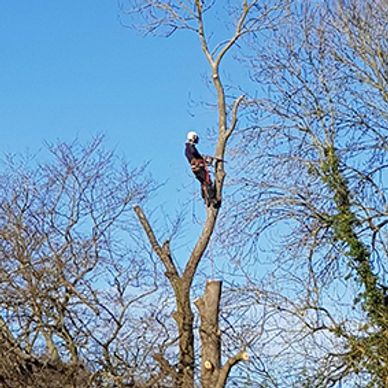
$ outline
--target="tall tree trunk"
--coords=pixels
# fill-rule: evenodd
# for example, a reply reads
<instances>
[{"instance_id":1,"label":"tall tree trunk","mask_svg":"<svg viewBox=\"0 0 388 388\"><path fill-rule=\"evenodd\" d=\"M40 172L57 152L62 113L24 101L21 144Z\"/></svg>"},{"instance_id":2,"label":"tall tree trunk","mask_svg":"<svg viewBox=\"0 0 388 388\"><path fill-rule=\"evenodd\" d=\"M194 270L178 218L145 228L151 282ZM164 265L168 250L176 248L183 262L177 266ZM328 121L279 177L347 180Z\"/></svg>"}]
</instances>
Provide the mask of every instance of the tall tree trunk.
<instances>
[{"instance_id":1,"label":"tall tree trunk","mask_svg":"<svg viewBox=\"0 0 388 388\"><path fill-rule=\"evenodd\" d=\"M227 379L232 367L241 361L248 361L249 358L248 353L243 350L234 356L229 358L224 365L221 365L221 331L219 325L220 304L222 287L222 281L218 280L208 280L206 284L204 295L194 302L199 311L201 322L200 326L201 350L201 377L202 387L207 388L221 388L225 387Z\"/></svg>"},{"instance_id":2,"label":"tall tree trunk","mask_svg":"<svg viewBox=\"0 0 388 388\"><path fill-rule=\"evenodd\" d=\"M177 385L180 387L189 388L194 387L194 371L195 363L193 325L193 313L191 308L190 295L190 288L183 285L175 290L177 310L173 315L177 325L179 337L179 352L178 375Z\"/></svg>"},{"instance_id":3,"label":"tall tree trunk","mask_svg":"<svg viewBox=\"0 0 388 388\"><path fill-rule=\"evenodd\" d=\"M201 350L201 378L203 387L215 387L218 377L219 371L221 364L221 332L219 326L219 309L220 303L222 282L219 280L208 280L206 284L204 295L195 302L200 314L201 322L200 326Z\"/></svg>"}]
</instances>

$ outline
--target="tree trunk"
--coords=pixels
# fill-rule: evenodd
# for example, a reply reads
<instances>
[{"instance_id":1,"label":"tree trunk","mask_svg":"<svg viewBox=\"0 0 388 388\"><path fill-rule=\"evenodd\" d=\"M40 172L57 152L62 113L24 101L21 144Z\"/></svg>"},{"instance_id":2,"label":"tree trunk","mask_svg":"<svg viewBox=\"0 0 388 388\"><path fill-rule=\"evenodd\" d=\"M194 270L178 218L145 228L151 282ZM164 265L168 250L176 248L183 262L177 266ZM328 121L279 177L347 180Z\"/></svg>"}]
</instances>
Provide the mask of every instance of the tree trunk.
<instances>
[{"instance_id":1,"label":"tree trunk","mask_svg":"<svg viewBox=\"0 0 388 388\"><path fill-rule=\"evenodd\" d=\"M231 369L238 363L242 361L249 361L249 354L243 349L235 355L226 360L223 366L221 363L221 331L219 325L219 317L222 281L218 280L208 280L206 284L204 295L194 302L199 311L201 322L200 327L201 351L201 380L203 388L224 388Z\"/></svg>"},{"instance_id":2,"label":"tree trunk","mask_svg":"<svg viewBox=\"0 0 388 388\"><path fill-rule=\"evenodd\" d=\"M201 344L202 348L201 353L201 378L203 387L215 387L217 382L221 363L221 334L219 326L219 307L220 303L222 282L219 280L208 280L206 284L205 292L202 297L195 301L195 303L199 311L201 320L200 331Z\"/></svg>"},{"instance_id":3,"label":"tree trunk","mask_svg":"<svg viewBox=\"0 0 388 388\"><path fill-rule=\"evenodd\" d=\"M177 386L185 388L190 388L194 387L194 369L195 365L194 352L193 318L193 313L191 307L189 289L185 290L182 290L183 286L175 290L176 294L177 310L174 314L174 318L178 327L179 339L179 353L178 376Z\"/></svg>"}]
</instances>

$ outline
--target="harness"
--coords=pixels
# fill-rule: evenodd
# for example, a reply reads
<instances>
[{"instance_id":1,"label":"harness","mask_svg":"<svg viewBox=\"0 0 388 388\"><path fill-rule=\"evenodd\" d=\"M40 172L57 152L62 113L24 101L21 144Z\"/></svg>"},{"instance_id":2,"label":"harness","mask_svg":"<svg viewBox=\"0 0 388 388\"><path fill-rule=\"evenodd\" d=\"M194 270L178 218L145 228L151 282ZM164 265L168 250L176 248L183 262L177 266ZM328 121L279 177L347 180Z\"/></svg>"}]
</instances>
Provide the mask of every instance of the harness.
<instances>
[{"instance_id":1,"label":"harness","mask_svg":"<svg viewBox=\"0 0 388 388\"><path fill-rule=\"evenodd\" d=\"M191 164L192 173L197 174L202 171L205 173L205 183L211 185L212 183L208 169L208 167L206 161L203 159L192 159Z\"/></svg>"}]
</instances>

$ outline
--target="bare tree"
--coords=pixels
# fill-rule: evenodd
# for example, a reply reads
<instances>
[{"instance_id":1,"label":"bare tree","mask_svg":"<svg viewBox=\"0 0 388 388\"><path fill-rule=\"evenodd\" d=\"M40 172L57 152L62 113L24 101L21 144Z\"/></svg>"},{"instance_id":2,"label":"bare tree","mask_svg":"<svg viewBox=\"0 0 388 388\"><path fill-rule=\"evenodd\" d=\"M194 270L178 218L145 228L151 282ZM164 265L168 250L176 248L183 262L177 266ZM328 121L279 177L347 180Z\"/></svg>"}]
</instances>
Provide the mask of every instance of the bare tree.
<instances>
[{"instance_id":1,"label":"bare tree","mask_svg":"<svg viewBox=\"0 0 388 388\"><path fill-rule=\"evenodd\" d=\"M265 249L272 252L272 269L268 277L258 282L251 274L246 273L252 296L262 308L272 311L273 319L266 320L266 331L276 333L277 341L271 343L278 351L266 350L268 357L278 361L277 368L284 371L292 365L293 373L289 376L288 383L322 386L333 385L346 378L353 379L354 383L382 386L387 385L387 327L388 319L386 285L387 259L387 118L386 38L387 32L386 3L379 1L334 1L330 2L296 2L289 7L289 23L283 25L267 39L252 38L243 61L247 62L261 95L248 101L252 109L250 126L237 132L239 139L236 148L240 177L235 181L237 188L234 205L229 211L235 214L220 237L231 253L253 259L265 255ZM286 384L285 373L281 373L279 384ZM258 236L266 242L264 247L257 244Z\"/></svg>"},{"instance_id":2,"label":"bare tree","mask_svg":"<svg viewBox=\"0 0 388 388\"><path fill-rule=\"evenodd\" d=\"M42 163L10 157L3 164L0 179L0 342L0 371L1 385L6 387L29 386L33 387L100 386L105 382L128 383L144 371L135 366L136 360L123 341L131 342L148 331L135 313L144 309L143 300L157 291L153 273L143 257L125 242L132 231L129 219L133 203L143 202L154 186L142 168L131 169L101 147L101 138L97 138L84 148L78 142L48 146L47 162ZM147 358L147 345L145 339L142 345L142 357Z\"/></svg>"},{"instance_id":3,"label":"bare tree","mask_svg":"<svg viewBox=\"0 0 388 388\"><path fill-rule=\"evenodd\" d=\"M217 112L217 137L214 153L216 159L215 172L215 196L218 204L208 206L202 230L182 271L179 271L170 250L170 241L160 242L141 207L135 207L135 211L153 249L165 268L165 274L174 292L176 310L173 315L178 333L178 355L176 364L172 364L160 353L155 358L159 362L162 374L169 374L172 378L175 386L190 387L194 386L195 376L194 317L191 300L191 292L195 276L213 235L220 210L225 180L224 160L227 144L236 128L240 108L244 101L244 95L227 96L222 79L221 69L224 58L237 44L242 38L258 31L272 28L275 22L281 15L283 1L271 1L261 2L254 0L233 1L217 8L215 1L200 1L146 0L148 1L121 1L122 12L131 18L138 29L147 34L158 34L169 36L178 30L183 29L191 31L197 35L202 52L207 61L213 89L215 93ZM209 280L203 296L196 301L201 321L200 329L201 349L201 381L203 387L223 387L233 366L239 362L249 358L243 347L222 364L221 359L222 354L219 321L219 309L221 293L221 281ZM206 28L206 21L215 10L235 21L229 38L213 45Z\"/></svg>"},{"instance_id":4,"label":"bare tree","mask_svg":"<svg viewBox=\"0 0 388 388\"><path fill-rule=\"evenodd\" d=\"M173 238L159 238L164 232L153 227L143 202L154 187L142 168L132 170L101 149L101 138L83 148L77 143L49 146L51 161L33 166L9 158L0 177L0 384L7 386L87 386L180 387L269 386L333 386L345 380L357 385L384 386L387 382L387 300L385 283L387 260L387 169L386 14L383 0L317 2L280 0L225 2L190 0L121 0L121 11L144 33L168 36L183 29L195 34L206 61L217 114L217 132L214 146L216 202L207 207L200 233L181 269L177 264ZM234 49L247 64L254 83L243 93L233 92L241 86L224 84L224 59ZM193 302L194 287L198 285L199 271L212 245L214 255L223 255L224 280L207 279L203 295ZM215 43L217 31L207 31L214 20L231 22L220 35L230 37ZM236 155L235 171L230 160L231 187L225 186L225 155ZM197 306L199 325L192 308ZM223 284L228 286L221 299Z\"/></svg>"}]
</instances>

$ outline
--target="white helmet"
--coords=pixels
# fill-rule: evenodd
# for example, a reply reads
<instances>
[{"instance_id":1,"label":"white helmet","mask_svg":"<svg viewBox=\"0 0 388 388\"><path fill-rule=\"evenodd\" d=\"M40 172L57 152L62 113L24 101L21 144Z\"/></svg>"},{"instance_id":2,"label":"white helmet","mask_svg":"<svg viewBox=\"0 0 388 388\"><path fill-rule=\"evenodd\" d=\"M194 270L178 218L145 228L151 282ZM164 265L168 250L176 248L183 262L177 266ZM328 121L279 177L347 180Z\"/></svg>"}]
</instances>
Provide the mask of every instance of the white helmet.
<instances>
[{"instance_id":1,"label":"white helmet","mask_svg":"<svg viewBox=\"0 0 388 388\"><path fill-rule=\"evenodd\" d=\"M197 133L193 131L191 131L187 133L187 141L189 142L196 143L194 144L198 143L199 139L199 137Z\"/></svg>"}]
</instances>

